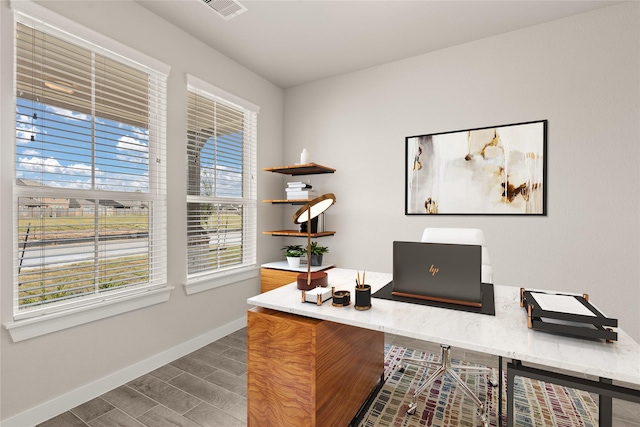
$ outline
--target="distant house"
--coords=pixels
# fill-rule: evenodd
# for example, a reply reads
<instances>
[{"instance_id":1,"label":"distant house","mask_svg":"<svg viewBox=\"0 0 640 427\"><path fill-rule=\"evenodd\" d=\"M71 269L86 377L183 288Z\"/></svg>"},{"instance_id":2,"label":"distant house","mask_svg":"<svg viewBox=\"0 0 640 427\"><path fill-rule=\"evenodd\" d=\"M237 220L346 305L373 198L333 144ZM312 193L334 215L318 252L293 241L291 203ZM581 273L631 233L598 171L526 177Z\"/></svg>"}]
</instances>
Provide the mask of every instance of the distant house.
<instances>
[{"instance_id":1,"label":"distant house","mask_svg":"<svg viewBox=\"0 0 640 427\"><path fill-rule=\"evenodd\" d=\"M94 201L89 199L63 198L46 198L20 197L20 204L21 208L34 209L90 209ZM114 200L99 200L99 205L103 207L119 210L136 208L141 209L146 209L147 205L138 201L122 200L118 201ZM46 186L37 181L24 179L16 179L17 185L30 186L36 186L43 187Z\"/></svg>"}]
</instances>

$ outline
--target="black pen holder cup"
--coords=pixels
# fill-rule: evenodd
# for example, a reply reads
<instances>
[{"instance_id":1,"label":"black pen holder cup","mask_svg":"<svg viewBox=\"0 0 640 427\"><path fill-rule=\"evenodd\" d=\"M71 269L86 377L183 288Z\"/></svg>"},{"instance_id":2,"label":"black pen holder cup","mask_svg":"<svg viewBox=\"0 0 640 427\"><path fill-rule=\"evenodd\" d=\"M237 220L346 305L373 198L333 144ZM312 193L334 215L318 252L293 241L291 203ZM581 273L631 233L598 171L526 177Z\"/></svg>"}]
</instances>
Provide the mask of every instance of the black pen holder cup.
<instances>
[{"instance_id":1,"label":"black pen holder cup","mask_svg":"<svg viewBox=\"0 0 640 427\"><path fill-rule=\"evenodd\" d=\"M357 310L367 310L371 308L371 289L370 285L366 285L360 286L356 286L355 291L355 303L354 308Z\"/></svg>"}]
</instances>

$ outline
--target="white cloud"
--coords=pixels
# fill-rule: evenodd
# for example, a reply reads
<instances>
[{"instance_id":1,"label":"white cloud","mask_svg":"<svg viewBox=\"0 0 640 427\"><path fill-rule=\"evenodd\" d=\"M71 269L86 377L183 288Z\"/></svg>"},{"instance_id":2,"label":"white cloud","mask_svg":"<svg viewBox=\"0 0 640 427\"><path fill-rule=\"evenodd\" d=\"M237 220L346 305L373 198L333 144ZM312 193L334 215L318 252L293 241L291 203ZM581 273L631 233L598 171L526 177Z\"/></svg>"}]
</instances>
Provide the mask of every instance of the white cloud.
<instances>
[{"instance_id":1,"label":"white cloud","mask_svg":"<svg viewBox=\"0 0 640 427\"><path fill-rule=\"evenodd\" d=\"M135 163L148 163L148 144L129 136L123 136L118 139L117 148L118 151L131 153L133 155L119 154L116 157L119 161Z\"/></svg>"},{"instance_id":2,"label":"white cloud","mask_svg":"<svg viewBox=\"0 0 640 427\"><path fill-rule=\"evenodd\" d=\"M18 115L16 118L16 140L17 144L27 144L31 141L31 137L40 133L47 133L41 131L38 127L33 124L33 117L26 115Z\"/></svg>"},{"instance_id":3,"label":"white cloud","mask_svg":"<svg viewBox=\"0 0 640 427\"><path fill-rule=\"evenodd\" d=\"M79 179L75 181L52 182L48 182L47 185L51 187L60 188L82 189L87 190L91 189L91 185L90 181L86 179L82 180Z\"/></svg>"},{"instance_id":4,"label":"white cloud","mask_svg":"<svg viewBox=\"0 0 640 427\"><path fill-rule=\"evenodd\" d=\"M34 172L42 172L54 174L61 174L63 168L57 160L52 158L44 159L37 157L33 157L29 158L25 157L23 158L19 158L19 164L18 169L25 171Z\"/></svg>"},{"instance_id":5,"label":"white cloud","mask_svg":"<svg viewBox=\"0 0 640 427\"><path fill-rule=\"evenodd\" d=\"M101 190L110 191L117 191L134 192L138 191L143 192L147 192L149 187L148 181L144 180L139 181L124 179L120 179L102 174L101 177L96 179L96 188Z\"/></svg>"},{"instance_id":6,"label":"white cloud","mask_svg":"<svg viewBox=\"0 0 640 427\"><path fill-rule=\"evenodd\" d=\"M24 157L19 158L18 164L18 169L24 172L43 172L48 174L65 175L72 175L91 176L91 166L84 164L75 164L66 166L62 166L56 158L50 158L44 159L40 157L33 156L32 158Z\"/></svg>"},{"instance_id":7,"label":"white cloud","mask_svg":"<svg viewBox=\"0 0 640 427\"><path fill-rule=\"evenodd\" d=\"M70 110L53 106L47 104L43 104L46 110L61 116L64 116L65 119L73 120L86 121L91 121L91 116L86 114L77 112Z\"/></svg>"},{"instance_id":8,"label":"white cloud","mask_svg":"<svg viewBox=\"0 0 640 427\"><path fill-rule=\"evenodd\" d=\"M56 159L52 158L44 159L35 156L30 158L26 157L19 158L19 163L16 173L17 177L39 181L43 179L42 174L43 172L49 175L44 178L47 186L58 188L83 189L91 189L91 166L86 164L79 163L66 166L61 165ZM95 184L95 188L100 190L134 192L139 191L144 192L148 191L149 186L146 173L140 176L145 178L139 180L125 179L120 179L117 175L96 169L95 173L96 179Z\"/></svg>"},{"instance_id":9,"label":"white cloud","mask_svg":"<svg viewBox=\"0 0 640 427\"><path fill-rule=\"evenodd\" d=\"M128 136L123 136L118 139L117 149L123 151L135 151L139 152L148 153L148 146L144 143L132 137Z\"/></svg>"},{"instance_id":10,"label":"white cloud","mask_svg":"<svg viewBox=\"0 0 640 427\"><path fill-rule=\"evenodd\" d=\"M66 174L75 175L79 175L90 176L92 171L91 166L86 164L78 163L79 164L68 165L65 169L64 173Z\"/></svg>"},{"instance_id":11,"label":"white cloud","mask_svg":"<svg viewBox=\"0 0 640 427\"><path fill-rule=\"evenodd\" d=\"M123 123L118 123L119 128L128 130L131 133L135 135L140 139L143 140L148 141L149 137L149 130L147 129L142 128Z\"/></svg>"}]
</instances>

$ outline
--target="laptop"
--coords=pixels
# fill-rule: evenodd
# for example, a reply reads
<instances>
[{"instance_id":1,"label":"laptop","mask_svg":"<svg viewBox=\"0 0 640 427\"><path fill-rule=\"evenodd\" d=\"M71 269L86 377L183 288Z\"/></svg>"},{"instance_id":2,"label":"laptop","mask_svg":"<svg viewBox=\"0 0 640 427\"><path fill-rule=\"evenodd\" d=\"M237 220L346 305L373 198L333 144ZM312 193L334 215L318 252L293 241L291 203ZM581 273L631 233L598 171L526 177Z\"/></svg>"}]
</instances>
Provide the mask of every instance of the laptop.
<instances>
[{"instance_id":1,"label":"laptop","mask_svg":"<svg viewBox=\"0 0 640 427\"><path fill-rule=\"evenodd\" d=\"M393 276L392 295L476 307L482 307L482 286L481 279L482 257L481 245L448 244L393 241Z\"/></svg>"}]
</instances>

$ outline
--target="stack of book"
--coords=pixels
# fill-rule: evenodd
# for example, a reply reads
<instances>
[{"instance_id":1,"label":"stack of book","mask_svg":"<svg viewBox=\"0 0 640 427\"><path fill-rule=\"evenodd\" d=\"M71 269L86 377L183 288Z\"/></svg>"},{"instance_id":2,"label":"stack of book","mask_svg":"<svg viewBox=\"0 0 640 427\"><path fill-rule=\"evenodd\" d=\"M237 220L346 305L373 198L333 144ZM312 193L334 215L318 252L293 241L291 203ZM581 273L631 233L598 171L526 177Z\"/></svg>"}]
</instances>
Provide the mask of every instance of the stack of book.
<instances>
[{"instance_id":1,"label":"stack of book","mask_svg":"<svg viewBox=\"0 0 640 427\"><path fill-rule=\"evenodd\" d=\"M312 189L312 185L307 183L301 182L288 182L286 190L287 200L304 199L309 199L317 197L317 193Z\"/></svg>"}]
</instances>

